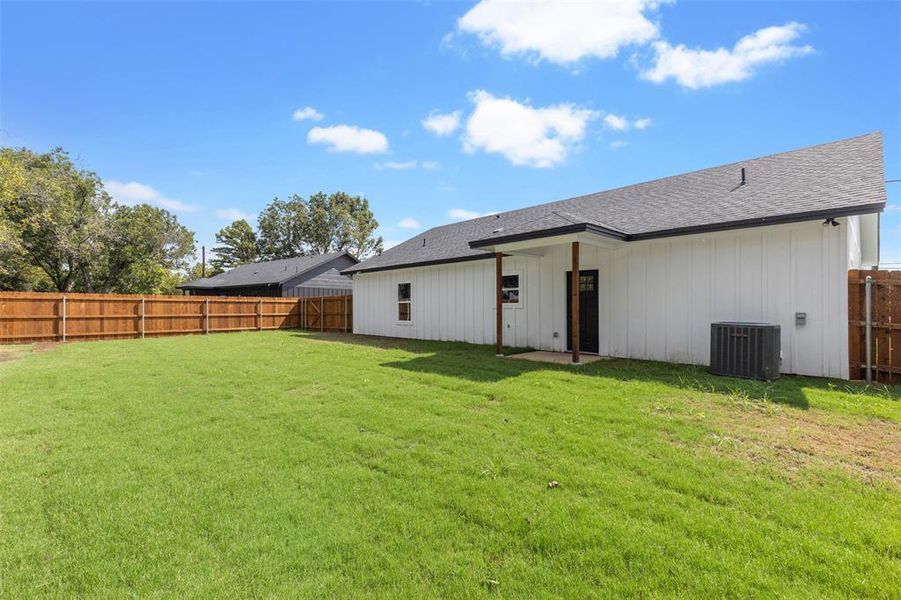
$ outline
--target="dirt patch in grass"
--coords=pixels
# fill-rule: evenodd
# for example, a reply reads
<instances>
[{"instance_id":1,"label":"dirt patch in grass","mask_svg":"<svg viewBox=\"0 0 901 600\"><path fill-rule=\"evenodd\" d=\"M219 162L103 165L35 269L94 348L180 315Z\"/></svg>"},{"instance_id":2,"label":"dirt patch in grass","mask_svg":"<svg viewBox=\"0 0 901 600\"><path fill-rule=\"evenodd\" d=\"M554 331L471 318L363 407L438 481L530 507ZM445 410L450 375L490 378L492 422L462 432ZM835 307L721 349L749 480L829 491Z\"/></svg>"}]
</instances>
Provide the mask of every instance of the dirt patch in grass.
<instances>
[{"instance_id":1,"label":"dirt patch in grass","mask_svg":"<svg viewBox=\"0 0 901 600\"><path fill-rule=\"evenodd\" d=\"M0 363L18 360L22 358L30 351L30 347L8 346L0 346Z\"/></svg>"},{"instance_id":2,"label":"dirt patch in grass","mask_svg":"<svg viewBox=\"0 0 901 600\"><path fill-rule=\"evenodd\" d=\"M834 422L818 411L802 411L771 406L767 403L750 402L737 406L721 405L712 411L712 417L719 431L713 434L713 451L732 454L758 462L765 462L793 471L812 465L818 465L840 469L868 481L878 480L889 481L901 487L901 424L864 418Z\"/></svg>"},{"instance_id":3,"label":"dirt patch in grass","mask_svg":"<svg viewBox=\"0 0 901 600\"><path fill-rule=\"evenodd\" d=\"M11 362L20 360L32 353L41 353L46 352L56 347L60 343L52 342L42 342L42 343L15 345L0 346L0 363Z\"/></svg>"}]
</instances>

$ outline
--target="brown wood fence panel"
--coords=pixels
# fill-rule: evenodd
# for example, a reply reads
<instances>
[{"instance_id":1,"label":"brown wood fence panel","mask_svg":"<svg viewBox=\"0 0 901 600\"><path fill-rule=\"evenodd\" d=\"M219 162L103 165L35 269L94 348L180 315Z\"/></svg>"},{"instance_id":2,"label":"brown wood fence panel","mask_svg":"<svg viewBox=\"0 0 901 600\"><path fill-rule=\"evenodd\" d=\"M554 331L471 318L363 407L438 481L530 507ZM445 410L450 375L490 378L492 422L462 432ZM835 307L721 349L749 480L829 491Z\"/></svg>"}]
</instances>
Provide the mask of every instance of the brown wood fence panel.
<instances>
[{"instance_id":1,"label":"brown wood fence panel","mask_svg":"<svg viewBox=\"0 0 901 600\"><path fill-rule=\"evenodd\" d=\"M0 344L58 341L113 339L252 330L299 328L313 331L352 332L352 296L340 296L318 298L161 296L0 292Z\"/></svg>"},{"instance_id":2,"label":"brown wood fence panel","mask_svg":"<svg viewBox=\"0 0 901 600\"><path fill-rule=\"evenodd\" d=\"M872 359L874 367L873 377L876 382L901 384L901 271L850 270L848 282L849 314L849 362L851 379L865 379L865 277L873 276L872 293Z\"/></svg>"}]
</instances>

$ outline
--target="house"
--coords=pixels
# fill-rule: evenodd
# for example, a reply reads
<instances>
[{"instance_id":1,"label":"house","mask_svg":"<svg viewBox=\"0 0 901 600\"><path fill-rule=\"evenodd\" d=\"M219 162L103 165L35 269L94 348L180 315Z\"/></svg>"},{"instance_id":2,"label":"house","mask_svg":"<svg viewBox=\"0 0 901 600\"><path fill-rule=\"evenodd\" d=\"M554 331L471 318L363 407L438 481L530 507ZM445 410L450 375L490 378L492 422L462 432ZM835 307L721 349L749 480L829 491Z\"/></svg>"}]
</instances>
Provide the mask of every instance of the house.
<instances>
[{"instance_id":1,"label":"house","mask_svg":"<svg viewBox=\"0 0 901 600\"><path fill-rule=\"evenodd\" d=\"M584 353L702 365L709 363L710 323L721 321L773 322L781 326L782 372L848 378L848 269L876 265L879 255L878 219L886 201L881 134L876 133L433 228L379 255L342 271L354 277L354 333L497 345L499 354L503 345L572 353L573 363Z\"/></svg>"},{"instance_id":2,"label":"house","mask_svg":"<svg viewBox=\"0 0 901 600\"><path fill-rule=\"evenodd\" d=\"M219 296L264 296L307 297L345 295L352 294L352 282L350 277L341 274L341 270L357 264L357 259L347 252L331 253L260 262L242 265L217 275L188 282L178 286L190 295Z\"/></svg>"}]
</instances>

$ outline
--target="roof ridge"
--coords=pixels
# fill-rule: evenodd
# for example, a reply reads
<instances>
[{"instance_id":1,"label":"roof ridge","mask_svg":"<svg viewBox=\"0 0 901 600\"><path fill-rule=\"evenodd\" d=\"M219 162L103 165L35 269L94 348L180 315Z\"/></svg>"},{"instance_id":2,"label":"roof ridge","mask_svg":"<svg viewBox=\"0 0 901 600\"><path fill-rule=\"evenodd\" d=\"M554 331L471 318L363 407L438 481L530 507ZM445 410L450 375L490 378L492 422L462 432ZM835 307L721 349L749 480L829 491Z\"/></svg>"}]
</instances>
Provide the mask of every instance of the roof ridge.
<instances>
[{"instance_id":1,"label":"roof ridge","mask_svg":"<svg viewBox=\"0 0 901 600\"><path fill-rule=\"evenodd\" d=\"M473 222L493 217L499 217L520 211L552 206L572 201L617 191L624 190L667 180L691 175L714 169L719 169L757 160L773 158L837 144L845 143L854 140L875 136L881 138L882 132L877 130L872 132L798 148L770 154L765 154L675 174L655 178L635 183L577 195L501 212L433 227L425 232L441 228L454 226L467 222Z\"/></svg>"}]
</instances>

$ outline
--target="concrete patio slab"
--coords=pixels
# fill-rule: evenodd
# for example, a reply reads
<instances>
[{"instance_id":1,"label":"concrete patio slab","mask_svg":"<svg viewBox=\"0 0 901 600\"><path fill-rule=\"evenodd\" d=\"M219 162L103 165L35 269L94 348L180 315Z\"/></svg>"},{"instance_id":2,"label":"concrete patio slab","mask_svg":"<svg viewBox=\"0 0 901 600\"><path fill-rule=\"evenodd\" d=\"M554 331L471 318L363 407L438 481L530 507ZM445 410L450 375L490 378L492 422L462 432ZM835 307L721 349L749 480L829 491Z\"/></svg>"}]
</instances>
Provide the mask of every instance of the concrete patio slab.
<instances>
[{"instance_id":1,"label":"concrete patio slab","mask_svg":"<svg viewBox=\"0 0 901 600\"><path fill-rule=\"evenodd\" d=\"M534 351L525 353L511 355L509 358L520 360L566 365L571 365L572 357L570 353L565 352ZM579 364L586 364L598 361L606 358L602 356L581 354Z\"/></svg>"}]
</instances>

